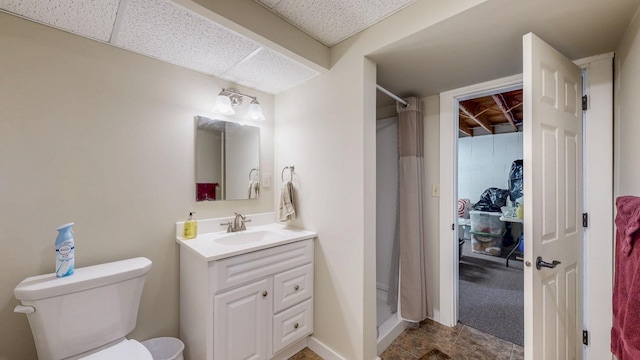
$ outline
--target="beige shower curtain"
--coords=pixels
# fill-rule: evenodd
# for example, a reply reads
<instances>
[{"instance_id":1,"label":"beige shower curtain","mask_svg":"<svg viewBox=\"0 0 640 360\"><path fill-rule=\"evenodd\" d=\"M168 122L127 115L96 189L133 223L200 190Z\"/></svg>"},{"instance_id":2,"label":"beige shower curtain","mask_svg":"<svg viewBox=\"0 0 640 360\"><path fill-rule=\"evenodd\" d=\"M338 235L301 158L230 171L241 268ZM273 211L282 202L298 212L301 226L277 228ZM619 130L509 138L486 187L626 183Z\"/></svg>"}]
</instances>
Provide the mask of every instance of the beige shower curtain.
<instances>
[{"instance_id":1,"label":"beige shower curtain","mask_svg":"<svg viewBox=\"0 0 640 360\"><path fill-rule=\"evenodd\" d=\"M431 308L427 291L427 284L426 247L423 228L423 192L424 142L423 123L420 100L414 97L405 99L409 103L406 107L399 103L397 104L398 118L399 181L399 203L398 224L400 252L400 305L401 317L406 320L418 322L428 317L428 309Z\"/></svg>"}]
</instances>

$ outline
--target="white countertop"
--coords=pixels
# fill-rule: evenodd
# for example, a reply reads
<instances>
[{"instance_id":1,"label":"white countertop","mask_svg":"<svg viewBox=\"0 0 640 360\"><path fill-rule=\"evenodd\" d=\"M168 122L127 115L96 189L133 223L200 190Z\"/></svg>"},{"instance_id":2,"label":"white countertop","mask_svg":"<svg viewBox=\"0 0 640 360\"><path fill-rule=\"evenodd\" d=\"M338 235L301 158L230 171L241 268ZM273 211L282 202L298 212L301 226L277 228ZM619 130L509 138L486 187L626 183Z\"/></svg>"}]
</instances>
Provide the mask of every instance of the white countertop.
<instances>
[{"instance_id":1,"label":"white countertop","mask_svg":"<svg viewBox=\"0 0 640 360\"><path fill-rule=\"evenodd\" d=\"M204 260L208 261L217 260L241 254L285 244L297 241L316 237L317 233L305 230L289 227L285 224L275 223L253 226L247 223L247 230L232 233L228 233L224 230L213 232L199 233L197 237L193 239L188 239L178 236L176 242L184 249L192 252ZM246 242L244 240L254 235L258 236L266 234L264 240ZM214 220L219 221L215 219L205 220L206 221Z\"/></svg>"}]
</instances>

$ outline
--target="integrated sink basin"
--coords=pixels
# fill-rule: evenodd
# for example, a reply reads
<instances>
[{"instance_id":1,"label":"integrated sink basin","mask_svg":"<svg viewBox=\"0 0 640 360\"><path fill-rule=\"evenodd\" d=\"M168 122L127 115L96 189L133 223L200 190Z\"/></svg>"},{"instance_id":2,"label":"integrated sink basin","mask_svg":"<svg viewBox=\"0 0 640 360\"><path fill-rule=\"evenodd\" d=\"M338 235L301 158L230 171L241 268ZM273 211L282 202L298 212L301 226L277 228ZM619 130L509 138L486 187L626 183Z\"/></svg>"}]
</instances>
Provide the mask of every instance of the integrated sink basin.
<instances>
[{"instance_id":1,"label":"integrated sink basin","mask_svg":"<svg viewBox=\"0 0 640 360\"><path fill-rule=\"evenodd\" d=\"M194 253L203 259L208 261L221 259L241 254L286 244L304 239L313 238L317 236L315 232L293 228L281 223L267 222L261 219L261 215L247 215L252 221L251 226L247 226L247 230L228 233L221 229L221 225L227 225L234 218L223 218L199 220L198 224L199 232L195 239L187 239L181 238L182 223L178 223L176 242L184 249Z\"/></svg>"},{"instance_id":2,"label":"integrated sink basin","mask_svg":"<svg viewBox=\"0 0 640 360\"><path fill-rule=\"evenodd\" d=\"M248 230L231 233L227 233L215 236L214 236L212 241L219 244L227 246L236 246L240 245L253 244L275 240L283 236L273 231L265 230Z\"/></svg>"}]
</instances>

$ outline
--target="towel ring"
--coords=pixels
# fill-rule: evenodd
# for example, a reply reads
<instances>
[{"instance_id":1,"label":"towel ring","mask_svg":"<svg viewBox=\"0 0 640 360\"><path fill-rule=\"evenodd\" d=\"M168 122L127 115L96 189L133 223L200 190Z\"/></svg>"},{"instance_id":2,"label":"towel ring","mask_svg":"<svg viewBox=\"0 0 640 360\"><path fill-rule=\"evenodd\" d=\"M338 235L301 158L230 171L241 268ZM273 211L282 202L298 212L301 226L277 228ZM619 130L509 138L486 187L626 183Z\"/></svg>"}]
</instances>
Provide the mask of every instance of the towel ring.
<instances>
[{"instance_id":1,"label":"towel ring","mask_svg":"<svg viewBox=\"0 0 640 360\"><path fill-rule=\"evenodd\" d=\"M295 166L293 165L289 165L284 167L281 173L281 178L283 183L285 182L284 177L284 171L287 169L291 170L290 171L290 180L288 181L292 181L293 176L293 172L295 168Z\"/></svg>"},{"instance_id":2,"label":"towel ring","mask_svg":"<svg viewBox=\"0 0 640 360\"><path fill-rule=\"evenodd\" d=\"M252 178L252 174L254 171L258 172L259 175L259 170L258 168L254 168L250 170L249 175L249 179L251 182Z\"/></svg>"}]
</instances>

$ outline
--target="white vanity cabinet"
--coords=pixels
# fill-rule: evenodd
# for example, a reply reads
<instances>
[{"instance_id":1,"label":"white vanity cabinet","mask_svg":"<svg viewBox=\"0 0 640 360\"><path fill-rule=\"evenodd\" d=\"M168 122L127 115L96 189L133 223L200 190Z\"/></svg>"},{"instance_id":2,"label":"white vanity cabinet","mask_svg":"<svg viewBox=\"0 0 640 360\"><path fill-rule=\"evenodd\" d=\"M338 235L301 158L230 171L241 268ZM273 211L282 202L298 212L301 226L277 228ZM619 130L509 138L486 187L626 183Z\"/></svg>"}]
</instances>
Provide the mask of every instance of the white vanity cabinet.
<instances>
[{"instance_id":1,"label":"white vanity cabinet","mask_svg":"<svg viewBox=\"0 0 640 360\"><path fill-rule=\"evenodd\" d=\"M259 360L286 358L306 344L306 337L313 332L313 239L309 238L285 244L215 260L208 261L185 249L180 249L180 337L185 343L186 360L242 360L246 359Z\"/></svg>"}]
</instances>

